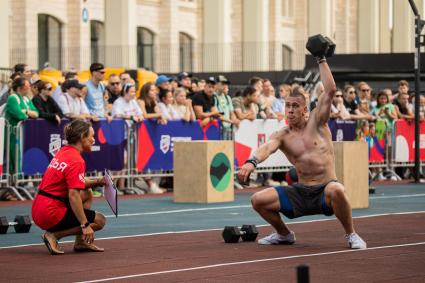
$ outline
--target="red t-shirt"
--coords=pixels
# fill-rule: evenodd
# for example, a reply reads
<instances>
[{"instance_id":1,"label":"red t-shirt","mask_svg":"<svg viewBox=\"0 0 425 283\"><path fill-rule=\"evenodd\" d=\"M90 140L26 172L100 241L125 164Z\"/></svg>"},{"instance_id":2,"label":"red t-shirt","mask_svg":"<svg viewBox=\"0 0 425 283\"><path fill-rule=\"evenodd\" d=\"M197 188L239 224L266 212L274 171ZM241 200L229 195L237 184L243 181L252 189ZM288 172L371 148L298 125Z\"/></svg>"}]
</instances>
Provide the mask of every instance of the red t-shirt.
<instances>
[{"instance_id":1,"label":"red t-shirt","mask_svg":"<svg viewBox=\"0 0 425 283\"><path fill-rule=\"evenodd\" d=\"M39 189L56 196L64 198L68 198L68 189L85 189L85 181L84 177L85 173L85 163L79 151L74 146L63 146L51 161L44 175L40 184ZM62 220L67 210L67 205L63 202L43 195L37 194L32 206L32 217L34 221L41 229L45 230L51 228Z\"/></svg>"}]
</instances>

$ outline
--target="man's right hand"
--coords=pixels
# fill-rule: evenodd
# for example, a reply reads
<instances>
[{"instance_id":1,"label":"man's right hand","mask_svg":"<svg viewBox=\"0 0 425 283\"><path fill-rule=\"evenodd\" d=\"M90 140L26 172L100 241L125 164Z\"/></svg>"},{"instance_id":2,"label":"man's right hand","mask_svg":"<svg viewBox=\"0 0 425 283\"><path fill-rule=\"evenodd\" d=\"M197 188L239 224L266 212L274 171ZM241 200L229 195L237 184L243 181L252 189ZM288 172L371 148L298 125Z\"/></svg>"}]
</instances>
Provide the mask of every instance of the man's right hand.
<instances>
[{"instance_id":1,"label":"man's right hand","mask_svg":"<svg viewBox=\"0 0 425 283\"><path fill-rule=\"evenodd\" d=\"M84 241L88 244L92 244L94 241L94 232L90 225L82 229L82 237Z\"/></svg>"},{"instance_id":2,"label":"man's right hand","mask_svg":"<svg viewBox=\"0 0 425 283\"><path fill-rule=\"evenodd\" d=\"M249 178L250 174L254 171L255 168L253 164L251 163L246 163L239 169L238 173L238 177L242 182L246 182Z\"/></svg>"}]
</instances>

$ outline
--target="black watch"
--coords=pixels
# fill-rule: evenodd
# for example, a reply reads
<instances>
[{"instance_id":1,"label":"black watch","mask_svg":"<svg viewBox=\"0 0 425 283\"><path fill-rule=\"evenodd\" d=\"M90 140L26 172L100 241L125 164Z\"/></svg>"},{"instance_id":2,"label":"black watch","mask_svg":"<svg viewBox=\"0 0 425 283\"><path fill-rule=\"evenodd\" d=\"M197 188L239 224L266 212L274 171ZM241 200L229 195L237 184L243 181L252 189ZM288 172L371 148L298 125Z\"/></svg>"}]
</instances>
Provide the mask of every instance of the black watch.
<instances>
[{"instance_id":1,"label":"black watch","mask_svg":"<svg viewBox=\"0 0 425 283\"><path fill-rule=\"evenodd\" d=\"M82 224L79 226L83 229L86 228L91 224L88 222L84 223L86 224Z\"/></svg>"}]
</instances>

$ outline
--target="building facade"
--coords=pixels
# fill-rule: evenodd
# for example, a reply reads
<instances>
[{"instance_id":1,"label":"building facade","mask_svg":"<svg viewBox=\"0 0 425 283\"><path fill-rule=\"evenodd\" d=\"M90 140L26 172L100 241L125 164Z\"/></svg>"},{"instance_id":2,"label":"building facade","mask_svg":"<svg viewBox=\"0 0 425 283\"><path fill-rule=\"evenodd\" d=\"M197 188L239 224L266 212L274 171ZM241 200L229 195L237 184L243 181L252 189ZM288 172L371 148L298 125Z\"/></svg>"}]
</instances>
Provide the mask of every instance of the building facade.
<instances>
[{"instance_id":1,"label":"building facade","mask_svg":"<svg viewBox=\"0 0 425 283\"><path fill-rule=\"evenodd\" d=\"M42 0L0 0L0 31L2 38L0 49L0 67L9 68L17 63L28 63L32 69L39 69L46 65L63 70L76 69L87 69L91 62L100 61L109 67L144 68L161 73L175 73L183 70L194 72L269 71L298 70L304 67L306 38L310 35L322 33L335 40L338 54L409 52L414 52L414 17L407 0ZM419 10L423 11L423 0L415 0Z\"/></svg>"}]
</instances>

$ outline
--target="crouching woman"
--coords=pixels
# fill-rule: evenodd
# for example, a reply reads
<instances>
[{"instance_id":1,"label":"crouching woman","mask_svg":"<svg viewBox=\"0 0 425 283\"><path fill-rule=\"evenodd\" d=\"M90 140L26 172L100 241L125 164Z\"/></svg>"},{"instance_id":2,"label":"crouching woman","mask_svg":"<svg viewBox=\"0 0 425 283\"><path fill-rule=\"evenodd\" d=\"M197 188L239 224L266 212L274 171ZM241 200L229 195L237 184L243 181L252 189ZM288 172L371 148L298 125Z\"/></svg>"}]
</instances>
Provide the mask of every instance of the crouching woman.
<instances>
[{"instance_id":1,"label":"crouching woman","mask_svg":"<svg viewBox=\"0 0 425 283\"><path fill-rule=\"evenodd\" d=\"M67 144L59 150L50 163L46 170L39 187L38 193L33 202L32 209L32 217L36 225L47 232L42 237L42 238L51 255L63 254L65 252L58 246L58 240L64 237L74 235L76 236L74 247L74 251L78 252L82 251L103 252L103 249L94 245L94 231L101 230L104 226L106 221L105 216L90 209L92 204L92 192L91 188L105 185L103 178L92 180L85 179L85 162L81 155L84 152L90 152L94 143L94 131L90 123L77 119L68 124L65 128L64 132Z\"/></svg>"}]
</instances>

